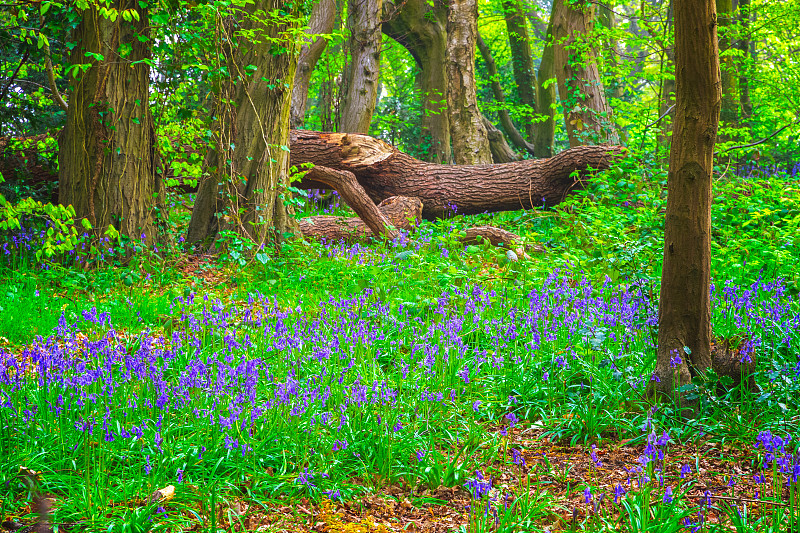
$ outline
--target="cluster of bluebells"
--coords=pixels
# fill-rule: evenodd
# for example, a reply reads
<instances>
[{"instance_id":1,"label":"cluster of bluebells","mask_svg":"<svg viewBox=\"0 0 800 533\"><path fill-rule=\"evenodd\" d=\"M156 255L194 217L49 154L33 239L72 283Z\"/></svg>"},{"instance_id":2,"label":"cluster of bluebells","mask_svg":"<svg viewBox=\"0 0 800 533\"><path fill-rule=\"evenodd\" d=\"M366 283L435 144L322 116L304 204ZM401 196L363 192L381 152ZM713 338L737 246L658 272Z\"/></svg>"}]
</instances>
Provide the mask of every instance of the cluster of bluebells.
<instances>
[{"instance_id":1,"label":"cluster of bluebells","mask_svg":"<svg viewBox=\"0 0 800 533\"><path fill-rule=\"evenodd\" d=\"M642 428L647 436L646 446L638 460L640 464L628 470L629 474L626 485L632 486L634 480L638 483L638 490L645 489L645 485L649 484L653 487L663 487L660 497L662 505L671 506L676 502L675 488L664 483L663 468L666 447L671 440L669 435L665 430L659 435L654 426L651 412ZM782 474L786 485L792 486L796 484L800 475L800 453L792 453L789 446L793 439L791 435L779 436L767 430L758 434L754 448L763 451L763 469L771 468L777 473ZM715 498L711 490L704 490L702 499L681 522L686 531L696 533L702 530L707 520L706 514L712 507ZM596 497L588 485L583 492L585 505L592 505L596 513L605 493ZM618 505L628 492L620 483L614 486L614 503ZM686 484L693 470L687 463L680 467L679 476ZM756 473L754 479L757 484L766 484L766 479L763 473ZM600 464L594 445L589 454L596 466ZM732 475L728 478L727 487L735 487L737 478ZM632 481L631 474L637 475ZM758 492L755 499L759 498Z\"/></svg>"},{"instance_id":2,"label":"cluster of bluebells","mask_svg":"<svg viewBox=\"0 0 800 533\"><path fill-rule=\"evenodd\" d=\"M470 478L464 486L472 497L473 503L469 508L470 512L476 512L486 516L491 512L497 526L498 518L497 508L501 502L502 494L499 490L493 490L491 478L486 478L480 470L476 470L473 478ZM475 506L479 502L486 505ZM501 503L508 505L508 500Z\"/></svg>"},{"instance_id":3,"label":"cluster of bluebells","mask_svg":"<svg viewBox=\"0 0 800 533\"><path fill-rule=\"evenodd\" d=\"M778 473L783 475L786 485L796 485L800 476L800 451L791 451L790 444L794 438L788 434L783 437L774 434L770 431L764 431L759 433L754 448L763 450L764 456L762 467L765 469L773 469ZM760 481L758 478L755 480L763 482L764 478L762 473Z\"/></svg>"},{"instance_id":4,"label":"cluster of bluebells","mask_svg":"<svg viewBox=\"0 0 800 533\"><path fill-rule=\"evenodd\" d=\"M308 189L306 193L307 200L311 207L317 209L321 209L324 214L331 214L341 208L341 198L338 192L334 190L330 191L327 191L319 189Z\"/></svg>"},{"instance_id":5,"label":"cluster of bluebells","mask_svg":"<svg viewBox=\"0 0 800 533\"><path fill-rule=\"evenodd\" d=\"M291 457L300 487L329 484L318 472L360 463L358 454L375 453L374 447L415 439L420 427L434 426L452 410L481 419L506 398L497 398L497 378L518 377L521 368L536 369L534 393L551 396L561 390L560 374L569 371L569 362L581 356L573 347L584 344L589 331L606 331L602 344L614 367L616 359L652 342L649 332L657 319L646 290L638 286L593 285L557 271L532 292L511 298L477 285L444 291L422 319L418 308L403 303L393 308L368 289L350 298L331 298L317 305L289 307L256 292L247 301L231 304L191 294L175 300L170 313L178 319L173 332L162 336L146 330L134 336L117 332L107 313L89 308L72 322L63 315L53 336L40 338L17 354L0 348L0 417L17 442L32 442L56 428L77 456L87 434L102 445L127 449L143 470L156 476L166 458L172 475L176 464L185 464L183 476L198 478L193 469L223 456L245 462L270 452ZM727 314L744 325L773 323L778 338L800 320L796 311L774 296L784 289L778 284L742 290L726 287ZM666 436L652 433L642 466L662 460ZM405 458L416 452L419 463L429 459L423 454L438 442L413 442ZM519 423L516 413L503 414L503 432ZM199 429L194 443L182 438L187 425ZM28 452L24 446L15 449L22 464ZM525 459L511 451L516 463Z\"/></svg>"},{"instance_id":6,"label":"cluster of bluebells","mask_svg":"<svg viewBox=\"0 0 800 533\"><path fill-rule=\"evenodd\" d=\"M800 161L783 165L773 164L760 165L756 163L743 164L737 166L735 173L738 177L747 179L758 178L766 176L780 176L787 180L796 180L800 179Z\"/></svg>"},{"instance_id":7,"label":"cluster of bluebells","mask_svg":"<svg viewBox=\"0 0 800 533\"><path fill-rule=\"evenodd\" d=\"M489 494L492 488L492 478L486 478L480 470L477 470L474 477L468 480L465 486L475 501L481 501Z\"/></svg>"},{"instance_id":8,"label":"cluster of bluebells","mask_svg":"<svg viewBox=\"0 0 800 533\"><path fill-rule=\"evenodd\" d=\"M85 233L76 235L76 241L56 257L67 263L72 262L79 267L129 256L134 253L144 252L158 254L164 251L164 247L157 244L149 245L146 235L142 234L137 238L129 238L122 236L118 239L105 236L96 236ZM15 261L22 257L35 258L35 253L43 251L45 242L52 238L51 245L57 248L69 242L70 236L60 234L51 220L38 221L33 219L23 220L20 227L0 234L0 264L4 262L14 267ZM51 267L48 263L33 259L39 268L46 270ZM50 234L55 230L56 234ZM180 242L184 241L182 236Z\"/></svg>"}]
</instances>

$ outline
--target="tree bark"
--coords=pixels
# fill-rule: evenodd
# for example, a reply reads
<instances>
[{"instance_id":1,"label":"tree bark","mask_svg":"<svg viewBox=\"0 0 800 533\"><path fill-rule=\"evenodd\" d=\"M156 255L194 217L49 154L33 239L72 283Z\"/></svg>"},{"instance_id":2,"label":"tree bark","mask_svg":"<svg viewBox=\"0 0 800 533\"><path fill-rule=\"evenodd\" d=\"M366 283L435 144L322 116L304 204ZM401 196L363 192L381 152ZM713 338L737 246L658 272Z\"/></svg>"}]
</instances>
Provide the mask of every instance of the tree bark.
<instances>
[{"instance_id":1,"label":"tree bark","mask_svg":"<svg viewBox=\"0 0 800 533\"><path fill-rule=\"evenodd\" d=\"M423 106L423 136L430 144L426 160L438 163L449 163L452 159L449 114L447 110L447 75L443 66L446 60L447 34L446 30L447 18L447 7L442 0L437 0L431 3L426 0L401 0L397 5L384 1L384 11L383 32L406 48L412 56L420 69L420 74L417 80L424 99Z\"/></svg>"},{"instance_id":2,"label":"tree bark","mask_svg":"<svg viewBox=\"0 0 800 533\"><path fill-rule=\"evenodd\" d=\"M737 46L742 55L742 62L739 79L739 92L742 118L750 125L750 121L752 117L753 106L750 94L750 80L751 62L754 61L754 44L750 37L751 15L751 0L738 0L738 11L741 28L741 37L738 41Z\"/></svg>"},{"instance_id":3,"label":"tree bark","mask_svg":"<svg viewBox=\"0 0 800 533\"><path fill-rule=\"evenodd\" d=\"M493 163L507 163L521 159L514 151L508 143L505 138L502 131L495 127L489 119L481 114L481 119L486 131Z\"/></svg>"},{"instance_id":4,"label":"tree bark","mask_svg":"<svg viewBox=\"0 0 800 533\"><path fill-rule=\"evenodd\" d=\"M621 50L615 36L617 25L615 12L605 4L598 5L598 20L607 31L610 38L603 40L603 44L606 49L605 56L607 64L611 65L615 73L619 73L619 67L621 55ZM616 77L610 81L609 94L615 98L620 99L623 95L624 84L622 79Z\"/></svg>"},{"instance_id":5,"label":"tree bark","mask_svg":"<svg viewBox=\"0 0 800 533\"><path fill-rule=\"evenodd\" d=\"M535 139L533 143L535 151L534 155L539 158L548 158L554 155L555 113L554 105L556 101L556 84L552 80L556 79L554 58L555 48L553 40L553 18L551 13L550 21L547 27L545 44L537 76L537 109L539 116L543 115L547 119L537 123Z\"/></svg>"},{"instance_id":6,"label":"tree bark","mask_svg":"<svg viewBox=\"0 0 800 533\"><path fill-rule=\"evenodd\" d=\"M447 106L450 118L450 128L454 163L459 165L480 164L488 164L492 162L492 157L486 131L478 105L474 69L478 11L477 0L449 0L447 31L447 48L446 69L448 80Z\"/></svg>"},{"instance_id":7,"label":"tree bark","mask_svg":"<svg viewBox=\"0 0 800 533\"><path fill-rule=\"evenodd\" d=\"M390 240L397 237L397 232L392 228L390 223L369 197L358 182L352 172L345 170L337 170L321 166L315 166L304 176L309 180L321 183L339 192L342 198L356 213L375 236L380 236Z\"/></svg>"},{"instance_id":8,"label":"tree bark","mask_svg":"<svg viewBox=\"0 0 800 533\"><path fill-rule=\"evenodd\" d=\"M475 244L481 244L481 241L487 241L494 246L501 246L514 251L523 258L527 257L527 252L531 252L542 253L546 251L542 245L538 244L524 244L523 239L518 235L501 228L487 225L467 228L459 239L464 245Z\"/></svg>"},{"instance_id":9,"label":"tree bark","mask_svg":"<svg viewBox=\"0 0 800 533\"><path fill-rule=\"evenodd\" d=\"M312 163L334 169L352 172L369 197L376 203L391 196L419 197L423 204L423 217L431 219L456 213L467 214L523 209L554 205L563 200L571 190L582 187L591 174L590 168L600 170L608 168L622 149L617 146L601 146L581 147L565 151L550 159L518 161L504 164L466 166L448 165L422 162L377 139L363 135L315 132L294 130L291 137L291 165ZM302 188L326 188L323 184L306 177L298 185Z\"/></svg>"},{"instance_id":10,"label":"tree bark","mask_svg":"<svg viewBox=\"0 0 800 533\"><path fill-rule=\"evenodd\" d=\"M608 142L615 144L619 143L619 138L611 119L612 111L606 99L598 68L595 52L590 43L589 36L595 22L595 6L586 0L571 2L564 0L554 0L552 20L555 49L556 76L558 80L559 94L563 106L568 137L572 147L588 144Z\"/></svg>"},{"instance_id":11,"label":"tree bark","mask_svg":"<svg viewBox=\"0 0 800 533\"><path fill-rule=\"evenodd\" d=\"M496 64L492 56L491 51L479 32L477 35L477 45L487 69L495 101L499 104L497 111L501 125L511 141L518 149L528 151L531 155L535 154L535 147L526 141L522 134L513 123L506 105L505 95L499 80ZM493 158L494 162L499 162L495 156L493 149Z\"/></svg>"},{"instance_id":12,"label":"tree bark","mask_svg":"<svg viewBox=\"0 0 800 533\"><path fill-rule=\"evenodd\" d=\"M343 87L341 99L341 115L339 127L340 131L346 133L368 133L377 100L379 76L380 56L382 45L381 18L382 0L348 0L347 26L350 33L349 46L350 58L344 72Z\"/></svg>"},{"instance_id":13,"label":"tree bark","mask_svg":"<svg viewBox=\"0 0 800 533\"><path fill-rule=\"evenodd\" d=\"M512 69L517 88L518 100L525 108L525 123L524 127L527 138L530 142L534 142L536 131L535 125L532 119L537 110L536 81L527 22L524 10L520 0L507 0L502 3L510 47L512 62Z\"/></svg>"},{"instance_id":14,"label":"tree bark","mask_svg":"<svg viewBox=\"0 0 800 533\"><path fill-rule=\"evenodd\" d=\"M111 225L120 233L138 241L143 237L147 244L161 240L155 223L158 214L164 215L163 185L156 170L155 133L149 106L149 85L150 69L146 61L151 58L148 11L133 0L116 0L113 5L118 11L135 10L139 18L126 22L120 15L114 22L99 13L98 7L92 4L84 11L74 35L77 44L72 50L70 62L74 65L90 63L88 70L76 70L70 82L69 107L59 141L59 203L74 206L77 219L87 219L98 235ZM121 54L122 46L130 47L126 54Z\"/></svg>"},{"instance_id":15,"label":"tree bark","mask_svg":"<svg viewBox=\"0 0 800 533\"><path fill-rule=\"evenodd\" d=\"M376 240L376 236L385 235L382 229L377 234L362 218L350 217L329 216L319 215L299 220L299 229L304 238L350 242ZM421 221L422 203L418 198L410 198L397 196L388 198L378 205L377 209L381 217L395 230L412 231Z\"/></svg>"},{"instance_id":16,"label":"tree bark","mask_svg":"<svg viewBox=\"0 0 800 533\"><path fill-rule=\"evenodd\" d=\"M327 39L321 36L329 34L333 31L336 15L336 0L318 0L313 7L309 19L309 26L306 33L308 41L301 47L292 91L291 118L291 127L297 129L303 129L310 81L314 68L321 57L327 45Z\"/></svg>"},{"instance_id":17,"label":"tree bark","mask_svg":"<svg viewBox=\"0 0 800 533\"><path fill-rule=\"evenodd\" d=\"M660 161L667 162L669 157L670 138L672 130L672 118L675 114L670 110L674 108L675 98L675 79L674 72L675 62L674 47L667 45L662 52L660 68L661 85L659 91L659 117L664 117L658 125L657 145L657 156ZM664 32L666 36L672 29L674 20L673 13L673 2L669 1L667 18Z\"/></svg>"},{"instance_id":18,"label":"tree bark","mask_svg":"<svg viewBox=\"0 0 800 533\"><path fill-rule=\"evenodd\" d=\"M718 29L721 75L722 99L720 119L722 128L734 127L738 120L738 113L739 103L737 99L735 83L736 79L735 74L736 67L734 57L730 55L721 55L731 48L731 37L733 17L733 0L716 0L717 19ZM722 137L729 137L726 133Z\"/></svg>"},{"instance_id":19,"label":"tree bark","mask_svg":"<svg viewBox=\"0 0 800 533\"><path fill-rule=\"evenodd\" d=\"M261 244L271 240L279 240L284 233L296 230L297 226L286 197L289 184L288 155L289 114L296 63L293 28L285 22L284 11L291 11L290 18L298 16L298 4L282 0L259 0L234 15L218 20L220 56L224 58L230 76L218 82L214 131L215 137L204 162L204 174L211 176L200 183L188 231L188 241L194 243L211 243L221 229L232 230ZM278 45L286 50L274 55L271 48ZM244 66L256 66L253 72L243 71Z\"/></svg>"},{"instance_id":20,"label":"tree bark","mask_svg":"<svg viewBox=\"0 0 800 533\"><path fill-rule=\"evenodd\" d=\"M659 325L656 370L649 389L669 395L676 394L676 389L712 367L711 347L710 302L711 211L713 156L722 98L715 4L714 0L674 0L676 76L676 107L669 166L664 249L658 321Z\"/></svg>"}]
</instances>

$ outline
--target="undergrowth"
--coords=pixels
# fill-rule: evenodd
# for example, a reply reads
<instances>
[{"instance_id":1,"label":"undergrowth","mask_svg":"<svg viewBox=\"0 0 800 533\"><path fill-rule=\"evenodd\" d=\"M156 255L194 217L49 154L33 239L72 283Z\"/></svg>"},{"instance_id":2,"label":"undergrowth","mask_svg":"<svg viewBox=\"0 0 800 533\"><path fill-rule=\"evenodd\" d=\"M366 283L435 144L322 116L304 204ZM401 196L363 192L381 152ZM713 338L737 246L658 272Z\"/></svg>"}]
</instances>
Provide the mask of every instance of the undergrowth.
<instances>
[{"instance_id":1,"label":"undergrowth","mask_svg":"<svg viewBox=\"0 0 800 533\"><path fill-rule=\"evenodd\" d=\"M246 519L230 512L243 500L263 510L278 502L306 501L320 509L330 530L379 530L368 517L345 528L331 501L354 501L399 484L421 495L441 487L462 487L472 500L463 527L465 531L605 530L671 531L733 527L739 531L784 531L798 517L796 442L785 437L797 434L800 222L800 183L784 175L720 176L715 180L713 251L713 326L719 339L747 339L739 348L759 356L755 395L711 378L696 385L700 406L695 418L687 422L669 404L655 404L642 393L653 371L666 178L664 172L631 159L554 208L424 222L415 233L390 243L356 244L286 241L277 250L255 250L233 237L223 240L217 257L189 257L183 249L181 199L173 198L172 243L151 249L112 238L98 244L83 236L45 261L37 253L48 222L29 218L25 230L5 233L0 284L0 495L4 517L33 522L41 494L51 495L54 522L84 530L122 531L248 529ZM667 459L668 451L701 443L737 444L751 463L738 466L765 481L755 504L694 498L699 472L690 484ZM547 456L534 457L522 443L526 431L543 441L600 449L620 443L643 447L640 460L626 466L629 482L607 487L594 473L576 486L569 466L553 466ZM463 247L458 239L463 228L486 223L503 226L546 250L515 257L486 244ZM316 199L316 209L345 213L331 198ZM173 484L175 497L162 501L150 495ZM493 484L507 472L516 483ZM535 473L552 486L530 483Z\"/></svg>"}]
</instances>

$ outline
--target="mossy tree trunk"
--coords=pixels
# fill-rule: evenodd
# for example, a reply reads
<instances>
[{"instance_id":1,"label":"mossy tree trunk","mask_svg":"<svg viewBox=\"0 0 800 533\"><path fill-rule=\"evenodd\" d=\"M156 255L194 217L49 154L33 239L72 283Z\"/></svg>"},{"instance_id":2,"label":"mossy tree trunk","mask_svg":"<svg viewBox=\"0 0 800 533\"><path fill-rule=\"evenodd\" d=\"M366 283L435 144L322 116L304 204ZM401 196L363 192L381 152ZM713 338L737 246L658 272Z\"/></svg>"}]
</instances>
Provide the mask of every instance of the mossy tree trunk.
<instances>
[{"instance_id":1,"label":"mossy tree trunk","mask_svg":"<svg viewBox=\"0 0 800 533\"><path fill-rule=\"evenodd\" d=\"M555 87L552 83L545 87L547 80L555 78L552 33L552 22L545 27L545 43L538 73L534 69L527 18L523 4L518 0L509 0L503 4L505 20L509 39L514 77L517 85L519 101L528 109L524 126L527 137L534 149L533 156L541 158L552 157L555 126L552 105L555 101ZM540 119L544 114L545 120L533 120ZM507 130L509 136L513 135Z\"/></svg>"},{"instance_id":2,"label":"mossy tree trunk","mask_svg":"<svg viewBox=\"0 0 800 533\"><path fill-rule=\"evenodd\" d=\"M739 98L740 102L742 119L747 122L749 128L752 116L753 106L750 94L750 74L755 53L754 42L750 37L751 25L751 0L738 0L738 14L741 34L740 38L737 42L737 47L740 51L742 64L740 65L739 86Z\"/></svg>"},{"instance_id":3,"label":"mossy tree trunk","mask_svg":"<svg viewBox=\"0 0 800 533\"><path fill-rule=\"evenodd\" d=\"M189 242L210 244L221 230L231 230L260 244L280 239L284 233L297 231L297 225L288 201L289 117L293 82L296 64L296 37L291 33L297 23L298 3L282 0L259 0L243 9L218 20L219 52L230 75L219 79L216 88L216 105L213 130L214 140L204 161L204 172L208 177L200 183L188 232Z\"/></svg>"},{"instance_id":4,"label":"mossy tree trunk","mask_svg":"<svg viewBox=\"0 0 800 533\"><path fill-rule=\"evenodd\" d=\"M715 0L674 0L676 80L676 105L669 165L662 276L658 320L659 326L656 370L649 390L678 396L676 389L712 367L711 345L710 300L711 212L713 157L722 100Z\"/></svg>"},{"instance_id":5,"label":"mossy tree trunk","mask_svg":"<svg viewBox=\"0 0 800 533\"><path fill-rule=\"evenodd\" d=\"M658 124L657 145L657 154L660 161L668 163L670 144L670 138L672 130L672 119L674 115L675 97L675 81L674 70L675 64L674 47L666 45L662 52L660 67L660 76L661 82L659 90L659 117L663 117ZM673 2L670 0L667 11L665 34L669 34L673 29L674 18L673 13Z\"/></svg>"},{"instance_id":6,"label":"mossy tree trunk","mask_svg":"<svg viewBox=\"0 0 800 533\"><path fill-rule=\"evenodd\" d=\"M572 147L596 143L619 144L619 137L611 120L612 111L607 101L600 75L595 51L589 37L595 23L595 5L585 0L572 1L568 0L554 0L552 19L555 48L555 68L558 81L559 96L563 106L567 132Z\"/></svg>"},{"instance_id":7,"label":"mossy tree trunk","mask_svg":"<svg viewBox=\"0 0 800 533\"><path fill-rule=\"evenodd\" d=\"M512 120L506 104L505 95L501 85L497 67L488 45L484 41L480 33L477 34L477 44L489 77L494 98L498 105L497 113L501 125L511 141L518 149L526 151L533 155L535 154L535 147L527 141L519 130L517 129ZM487 134L490 139L490 148L491 146L491 128L487 125ZM499 162L494 149L493 150L493 161ZM483 122L486 126L488 119ZM516 160L515 156L509 160Z\"/></svg>"},{"instance_id":8,"label":"mossy tree trunk","mask_svg":"<svg viewBox=\"0 0 800 533\"><path fill-rule=\"evenodd\" d=\"M75 45L70 58L75 74L70 80L69 101L66 122L59 139L59 203L74 206L77 218L89 220L98 236L111 225L120 233L138 241L141 237L148 244L162 240L156 225L159 213L163 214L163 184L156 169L155 133L149 106L149 90L150 68L146 62L151 56L148 11L133 0L116 0L112 7L118 11L115 20L100 14L98 7L92 4L81 13L81 20L74 32Z\"/></svg>"}]
</instances>

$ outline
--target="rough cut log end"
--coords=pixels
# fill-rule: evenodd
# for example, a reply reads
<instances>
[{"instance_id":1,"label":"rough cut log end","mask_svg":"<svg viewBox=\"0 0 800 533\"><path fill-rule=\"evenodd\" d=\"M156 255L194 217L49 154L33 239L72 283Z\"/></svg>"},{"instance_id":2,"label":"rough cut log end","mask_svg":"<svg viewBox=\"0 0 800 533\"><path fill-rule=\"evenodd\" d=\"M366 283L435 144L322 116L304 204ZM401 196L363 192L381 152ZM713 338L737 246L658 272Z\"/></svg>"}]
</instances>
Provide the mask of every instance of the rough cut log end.
<instances>
[{"instance_id":1,"label":"rough cut log end","mask_svg":"<svg viewBox=\"0 0 800 533\"><path fill-rule=\"evenodd\" d=\"M341 147L341 160L356 169L369 167L390 158L397 150L392 146L379 139L365 135L350 133L318 133L320 139L329 144L337 145Z\"/></svg>"}]
</instances>

